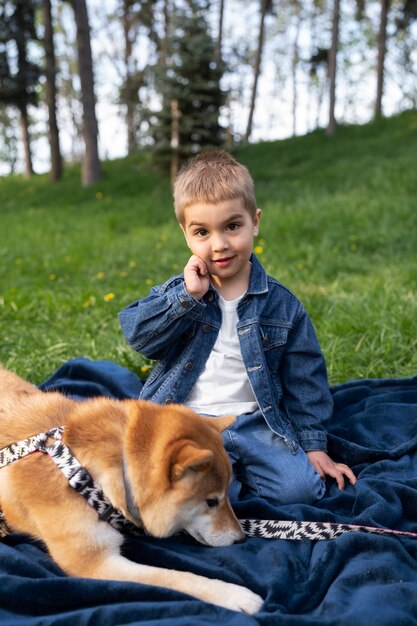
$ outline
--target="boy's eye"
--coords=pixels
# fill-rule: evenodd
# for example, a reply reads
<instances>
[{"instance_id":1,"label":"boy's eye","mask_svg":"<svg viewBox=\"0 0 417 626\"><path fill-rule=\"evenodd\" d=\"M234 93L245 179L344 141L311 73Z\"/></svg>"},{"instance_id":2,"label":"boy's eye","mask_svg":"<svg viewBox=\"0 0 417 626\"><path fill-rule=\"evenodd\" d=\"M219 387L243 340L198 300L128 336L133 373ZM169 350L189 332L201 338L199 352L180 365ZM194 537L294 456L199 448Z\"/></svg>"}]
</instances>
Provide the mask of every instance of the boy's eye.
<instances>
[{"instance_id":1,"label":"boy's eye","mask_svg":"<svg viewBox=\"0 0 417 626\"><path fill-rule=\"evenodd\" d=\"M227 228L229 229L227 230L233 231L237 230L239 228L239 224L233 223L231 224L229 224Z\"/></svg>"},{"instance_id":2,"label":"boy's eye","mask_svg":"<svg viewBox=\"0 0 417 626\"><path fill-rule=\"evenodd\" d=\"M195 232L195 234L196 236L203 237L207 235L208 231L204 229L200 229Z\"/></svg>"}]
</instances>

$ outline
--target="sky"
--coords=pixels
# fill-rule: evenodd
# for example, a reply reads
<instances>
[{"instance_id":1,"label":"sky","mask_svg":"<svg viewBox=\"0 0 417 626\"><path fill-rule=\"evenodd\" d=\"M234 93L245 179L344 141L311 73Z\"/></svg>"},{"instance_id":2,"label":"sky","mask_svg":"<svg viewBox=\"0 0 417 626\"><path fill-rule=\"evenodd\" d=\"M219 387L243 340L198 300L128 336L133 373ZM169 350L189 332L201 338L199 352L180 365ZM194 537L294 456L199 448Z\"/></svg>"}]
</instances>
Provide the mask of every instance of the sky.
<instances>
[{"instance_id":1,"label":"sky","mask_svg":"<svg viewBox=\"0 0 417 626\"><path fill-rule=\"evenodd\" d=\"M292 98L293 90L292 83L287 79L291 58L291 43L294 37L294 23L287 20L285 29L274 33L284 21L284 14L268 19L266 26L268 35L263 59L251 141L285 139L293 134ZM126 132L120 107L116 102L117 87L120 82L120 70L117 63L117 49L122 39L112 28L111 21L103 17L103 0L87 0L92 28L92 45L95 70L97 105L96 110L99 126L99 150L102 159L125 157L127 149ZM336 111L336 118L349 123L366 123L371 117L373 95L375 91L376 75L367 68L373 61L368 50L354 46L349 48L351 40L357 39L357 24L352 34L349 29L349 19L353 8L343 3L342 20L345 52L343 58L339 54L339 72ZM226 48L232 41L236 43L247 40L248 23L255 43L259 20L257 7L240 0L227 0L224 21L224 40ZM297 114L296 134L302 135L314 129L316 125L325 126L327 121L327 93L324 93L320 109L317 102L312 102L306 73L299 70L297 80ZM226 76L224 87L242 88L242 97L236 99L228 115L237 134L243 134L246 128L249 96L252 79L250 67L243 67L238 74ZM392 53L392 60L387 62L387 81L384 100L384 114L390 115L397 111L401 97L400 78L391 80L389 76L395 74L396 66L390 67L395 57ZM37 174L49 170L49 148L45 136L33 141L34 166ZM73 136L67 122L69 114L62 102L58 112L60 118L61 140L64 153L70 154ZM45 106L30 110L35 121L34 130L37 135L45 134L47 119ZM312 46L310 29L301 29L299 40L300 54L305 56ZM75 33L70 6L66 2L63 17L70 32ZM325 23L327 33L319 35L319 44L328 43L331 34ZM116 5L115 0L106 0L105 6L107 15L112 14L112 6ZM0 174L9 173L8 166L0 162ZM372 4L368 20L377 20L377 14L372 15ZM223 115L223 122L228 122ZM353 90L352 79L355 83Z\"/></svg>"}]
</instances>

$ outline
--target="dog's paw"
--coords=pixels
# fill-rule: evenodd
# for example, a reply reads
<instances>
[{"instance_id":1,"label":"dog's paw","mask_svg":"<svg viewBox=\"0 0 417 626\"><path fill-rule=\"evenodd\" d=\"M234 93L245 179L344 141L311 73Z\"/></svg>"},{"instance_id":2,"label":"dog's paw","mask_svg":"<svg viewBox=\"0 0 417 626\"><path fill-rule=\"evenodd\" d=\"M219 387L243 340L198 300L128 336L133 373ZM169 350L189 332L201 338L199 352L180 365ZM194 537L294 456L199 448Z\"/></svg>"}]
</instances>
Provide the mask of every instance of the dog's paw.
<instances>
[{"instance_id":1,"label":"dog's paw","mask_svg":"<svg viewBox=\"0 0 417 626\"><path fill-rule=\"evenodd\" d=\"M222 596L218 596L215 603L231 610L238 611L248 614L253 614L259 611L263 603L263 599L258 595L246 588L238 585L228 583L224 588Z\"/></svg>"}]
</instances>

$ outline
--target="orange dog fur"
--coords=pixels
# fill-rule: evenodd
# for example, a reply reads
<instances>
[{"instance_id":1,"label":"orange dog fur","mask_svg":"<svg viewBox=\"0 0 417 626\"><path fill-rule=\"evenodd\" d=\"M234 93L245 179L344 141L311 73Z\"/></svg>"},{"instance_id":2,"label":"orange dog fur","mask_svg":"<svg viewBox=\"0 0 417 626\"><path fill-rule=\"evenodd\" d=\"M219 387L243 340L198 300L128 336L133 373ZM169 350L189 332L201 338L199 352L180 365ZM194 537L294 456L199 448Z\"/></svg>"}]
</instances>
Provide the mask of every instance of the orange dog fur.
<instances>
[{"instance_id":1,"label":"orange dog fur","mask_svg":"<svg viewBox=\"0 0 417 626\"><path fill-rule=\"evenodd\" d=\"M243 539L244 535L229 503L227 489L231 479L231 467L223 446L220 432L232 423L234 418L203 418L187 408L179 405L162 406L139 400L120 401L103 398L75 402L56 392L44 393L11 372L0 367L0 448L57 426L65 426L63 441L110 500L129 520L134 521L127 508L122 466L124 457L134 503L138 507L145 530L155 537L167 537L183 529L202 543L213 546L224 546ZM246 588L219 580L215 580L190 573L137 564L123 557L119 551L124 537L106 522L100 521L94 509L68 485L68 481L48 456L41 453L34 453L0 469L0 507L10 528L27 533L44 542L52 558L67 574L82 577L135 582L174 589L233 610L253 613L260 609L262 598Z\"/></svg>"}]
</instances>

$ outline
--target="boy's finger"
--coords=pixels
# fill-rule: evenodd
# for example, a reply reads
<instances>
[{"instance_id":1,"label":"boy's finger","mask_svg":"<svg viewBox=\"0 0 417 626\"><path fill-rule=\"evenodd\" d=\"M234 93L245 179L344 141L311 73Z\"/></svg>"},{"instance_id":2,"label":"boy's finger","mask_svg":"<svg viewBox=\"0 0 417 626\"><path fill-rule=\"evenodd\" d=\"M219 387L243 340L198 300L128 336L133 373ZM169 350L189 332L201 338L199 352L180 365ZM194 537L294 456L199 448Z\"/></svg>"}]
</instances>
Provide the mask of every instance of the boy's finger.
<instances>
[{"instance_id":1,"label":"boy's finger","mask_svg":"<svg viewBox=\"0 0 417 626\"><path fill-rule=\"evenodd\" d=\"M337 470L337 473L335 477L338 487L340 490L344 490L345 486L345 482L343 473L339 470Z\"/></svg>"},{"instance_id":2,"label":"boy's finger","mask_svg":"<svg viewBox=\"0 0 417 626\"><path fill-rule=\"evenodd\" d=\"M337 464L337 466L342 473L343 474L348 478L351 484L355 484L357 481L356 477L353 472L347 465L343 464Z\"/></svg>"}]
</instances>

